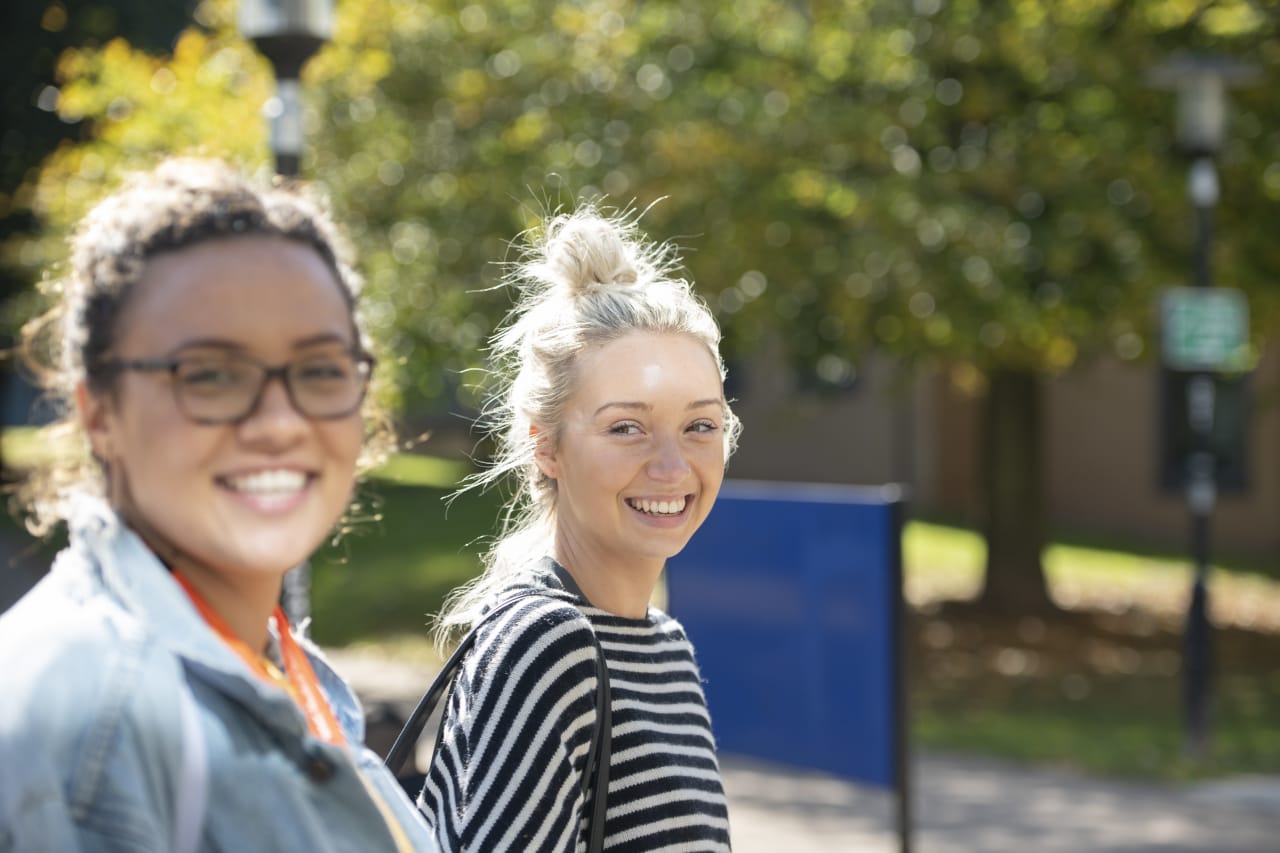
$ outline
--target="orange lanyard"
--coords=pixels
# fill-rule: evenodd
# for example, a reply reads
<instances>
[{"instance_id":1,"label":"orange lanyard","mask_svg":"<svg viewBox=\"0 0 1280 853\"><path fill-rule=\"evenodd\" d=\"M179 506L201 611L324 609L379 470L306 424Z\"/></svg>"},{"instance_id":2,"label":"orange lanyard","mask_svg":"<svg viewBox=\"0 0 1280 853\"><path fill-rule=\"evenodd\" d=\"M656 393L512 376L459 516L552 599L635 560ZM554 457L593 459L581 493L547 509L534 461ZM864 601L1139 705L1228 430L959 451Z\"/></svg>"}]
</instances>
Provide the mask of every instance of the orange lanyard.
<instances>
[{"instance_id":1,"label":"orange lanyard","mask_svg":"<svg viewBox=\"0 0 1280 853\"><path fill-rule=\"evenodd\" d=\"M245 643L233 634L225 622L184 578L175 572L173 576L183 588L205 621L234 652L266 683L285 689L302 711L310 731L315 737L337 746L346 746L346 739L327 700L320 687L309 659L293 637L287 618L279 605L275 609L274 614L284 666L284 673L262 654L256 653Z\"/></svg>"}]
</instances>

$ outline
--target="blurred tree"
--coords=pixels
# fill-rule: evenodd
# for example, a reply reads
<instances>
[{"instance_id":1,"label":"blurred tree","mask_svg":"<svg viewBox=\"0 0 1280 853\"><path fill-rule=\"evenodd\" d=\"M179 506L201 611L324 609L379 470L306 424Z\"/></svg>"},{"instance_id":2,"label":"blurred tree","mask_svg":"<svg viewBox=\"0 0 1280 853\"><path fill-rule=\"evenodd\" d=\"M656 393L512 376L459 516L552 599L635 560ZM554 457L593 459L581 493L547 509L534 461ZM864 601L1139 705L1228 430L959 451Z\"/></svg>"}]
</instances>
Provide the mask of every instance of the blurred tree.
<instances>
[{"instance_id":1,"label":"blurred tree","mask_svg":"<svg viewBox=\"0 0 1280 853\"><path fill-rule=\"evenodd\" d=\"M228 25L217 26L230 12L230 4L222 3L177 27L161 48L137 48L123 37L66 46L57 55L53 84L45 90L46 105L73 136L44 155L38 169L18 191L31 219L45 226L36 233L7 241L3 258L29 278L56 270L64 255L66 234L89 206L127 170L143 167L172 151L207 151L247 164L266 164L268 153L261 107L271 93L270 67Z\"/></svg>"},{"instance_id":2,"label":"blurred tree","mask_svg":"<svg viewBox=\"0 0 1280 853\"><path fill-rule=\"evenodd\" d=\"M178 32L189 23L194 0L113 0L49 0L45 2L10 2L0 9L0 245L7 245L20 256L0 252L0 318L0 349L7 349L13 326L11 318L23 312L12 300L30 291L36 265L21 262L21 245L41 227L29 201L39 165L61 143L78 139L83 127L56 114L58 94L54 64L64 49L77 45L96 45L123 34L141 48L167 49ZM0 401L4 400L9 370L0 370Z\"/></svg>"},{"instance_id":3,"label":"blurred tree","mask_svg":"<svg viewBox=\"0 0 1280 853\"><path fill-rule=\"evenodd\" d=\"M56 60L63 50L75 46L100 45L118 36L125 36L139 49L168 50L179 31L189 24L194 0L112 0L49 0L45 2L9 3L0 12L0 129L0 240L35 230L36 222L19 189L30 185L31 173L60 142L79 138L82 127L57 114ZM6 292L26 282L8 265L0 268Z\"/></svg>"},{"instance_id":4,"label":"blurred tree","mask_svg":"<svg viewBox=\"0 0 1280 853\"><path fill-rule=\"evenodd\" d=\"M862 3L749 0L714 5L658 0L433 0L343 0L334 41L306 68L310 146L302 167L322 180L363 251L371 319L390 344L406 401L419 403L459 393L460 375L482 357L478 348L509 302L494 290L513 235L556 207L599 194L646 212L645 228L682 243L691 273L725 322L729 346L746 352L775 337L807 384L846 385L873 350L910 364L939 366L983 394L988 567L987 600L1019 608L1049 603L1039 559L1044 534L1039 455L1040 380L1099 352L1137 360L1150 349L1154 288L1185 277L1190 229L1181 165L1171 151L1172 97L1144 86L1145 68L1177 49L1215 49L1280 64L1275 18L1245 0L880 0ZM229 0L207 0L172 57L151 57L120 44L64 57L59 114L91 121L93 137L47 161L35 195L50 221L72 223L94 183L167 150L198 144L252 163L265 162L264 130L255 113L269 95L267 71L235 38ZM1278 107L1260 91L1237 99L1232 142L1222 158L1225 197L1217 259L1222 281L1251 289L1257 329L1275 328L1280 248L1253 223L1280 198Z\"/></svg>"},{"instance_id":5,"label":"blurred tree","mask_svg":"<svg viewBox=\"0 0 1280 853\"><path fill-rule=\"evenodd\" d=\"M995 607L1021 608L1050 605L1039 558L1045 536L1040 451L1041 379L1103 352L1133 361L1150 349L1155 288L1187 278L1191 231L1183 167L1172 149L1173 98L1145 86L1146 69L1176 49L1213 50L1254 58L1270 70L1280 61L1274 16L1247 2L979 2L918 0L857 4L742 3L705 19L720 31L662 110L679 134L664 186L675 202L661 208L679 223L658 230L684 234L704 223L712 250L692 259L701 281L730 283L717 302L741 342L757 341L766 329L786 335L798 367L839 386L872 347L908 363L941 364L983 399L982 466L988 558L984 599ZM1275 281L1280 255L1242 215L1274 204L1280 147L1273 101L1262 88L1237 100L1230 147L1223 153L1224 213L1216 250L1220 281L1250 289L1257 330L1275 329L1280 310ZM718 110L682 109L670 101L703 97L718 95ZM725 258L750 271L725 282ZM727 136L721 151L685 143Z\"/></svg>"}]
</instances>

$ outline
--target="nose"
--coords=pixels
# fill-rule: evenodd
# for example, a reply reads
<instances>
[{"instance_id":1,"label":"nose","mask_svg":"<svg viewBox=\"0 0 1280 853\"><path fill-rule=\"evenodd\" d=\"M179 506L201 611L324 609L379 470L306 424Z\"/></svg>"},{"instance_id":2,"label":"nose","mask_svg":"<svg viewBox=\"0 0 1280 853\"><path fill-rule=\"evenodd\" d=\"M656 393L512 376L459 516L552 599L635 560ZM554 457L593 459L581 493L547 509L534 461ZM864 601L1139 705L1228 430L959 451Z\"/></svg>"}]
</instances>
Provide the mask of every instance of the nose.
<instances>
[{"instance_id":1,"label":"nose","mask_svg":"<svg viewBox=\"0 0 1280 853\"><path fill-rule=\"evenodd\" d=\"M246 441L280 445L289 444L307 429L307 418L297 410L290 397L282 375L268 376L252 411L239 425L240 433Z\"/></svg>"},{"instance_id":2,"label":"nose","mask_svg":"<svg viewBox=\"0 0 1280 853\"><path fill-rule=\"evenodd\" d=\"M659 437L654 453L647 466L649 476L655 481L676 483L684 479L691 470L683 448L676 437Z\"/></svg>"}]
</instances>

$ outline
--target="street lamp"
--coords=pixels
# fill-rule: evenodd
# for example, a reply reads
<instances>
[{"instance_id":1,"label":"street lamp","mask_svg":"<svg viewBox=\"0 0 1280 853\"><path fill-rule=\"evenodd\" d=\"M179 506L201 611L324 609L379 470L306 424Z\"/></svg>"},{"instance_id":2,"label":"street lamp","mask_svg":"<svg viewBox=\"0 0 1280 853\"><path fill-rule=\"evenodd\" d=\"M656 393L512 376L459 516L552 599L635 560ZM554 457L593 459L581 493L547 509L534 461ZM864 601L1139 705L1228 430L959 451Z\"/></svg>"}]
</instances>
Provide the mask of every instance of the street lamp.
<instances>
[{"instance_id":1,"label":"street lamp","mask_svg":"<svg viewBox=\"0 0 1280 853\"><path fill-rule=\"evenodd\" d=\"M276 94L267 104L264 110L271 120L270 139L277 174L288 177L299 175L304 136L299 76L304 63L333 35L334 0L239 0L238 29L271 62L276 78ZM310 563L305 562L286 574L282 594L282 606L291 623L303 630L310 615Z\"/></svg>"},{"instance_id":2,"label":"street lamp","mask_svg":"<svg viewBox=\"0 0 1280 853\"><path fill-rule=\"evenodd\" d=\"M1217 496L1217 462L1212 445L1217 389L1214 371L1223 368L1211 358L1195 363L1185 381L1185 413L1191 436L1191 449L1186 460L1186 497L1191 516L1191 547L1195 573L1184 633L1184 696L1187 732L1186 752L1193 759L1204 758L1208 743L1208 711L1211 682L1211 642L1208 609L1207 577L1210 563L1210 519ZM1149 76L1152 85L1177 91L1177 145L1191 160L1188 176L1188 195L1195 212L1194 286L1203 291L1213 286L1210 249L1213 208L1220 194L1215 158L1222 146L1226 122L1226 96L1229 86L1250 83L1258 74L1252 66L1224 57L1201 55L1180 55L1154 68ZM1166 363L1179 357L1165 342ZM1176 308L1192 305L1193 301L1184 299ZM1169 374L1166 367L1166 387L1173 387Z\"/></svg>"},{"instance_id":3,"label":"street lamp","mask_svg":"<svg viewBox=\"0 0 1280 853\"><path fill-rule=\"evenodd\" d=\"M288 176L298 175L304 138L299 78L303 64L332 36L334 15L333 0L240 0L238 16L239 29L272 64L277 81L276 94L267 104L266 111L271 120L271 145L278 174Z\"/></svg>"}]
</instances>

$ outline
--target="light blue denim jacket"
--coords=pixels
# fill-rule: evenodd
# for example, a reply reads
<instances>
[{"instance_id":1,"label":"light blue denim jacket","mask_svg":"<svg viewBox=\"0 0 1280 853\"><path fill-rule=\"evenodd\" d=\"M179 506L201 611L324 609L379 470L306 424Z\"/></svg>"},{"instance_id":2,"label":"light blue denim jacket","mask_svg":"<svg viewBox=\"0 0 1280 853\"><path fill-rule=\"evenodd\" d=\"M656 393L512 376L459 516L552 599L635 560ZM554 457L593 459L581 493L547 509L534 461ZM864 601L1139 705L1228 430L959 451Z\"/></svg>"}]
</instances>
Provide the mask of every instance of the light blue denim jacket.
<instances>
[{"instance_id":1,"label":"light blue denim jacket","mask_svg":"<svg viewBox=\"0 0 1280 853\"><path fill-rule=\"evenodd\" d=\"M353 749L334 747L309 735L303 716L284 690L262 683L206 624L165 568L103 503L86 500L74 515L69 547L59 554L49 575L0 618L0 851L345 851L396 850L393 838L365 783L375 789L416 850L437 850L414 807L373 753L362 747L365 721L356 698L338 675L308 647L316 674Z\"/></svg>"}]
</instances>

